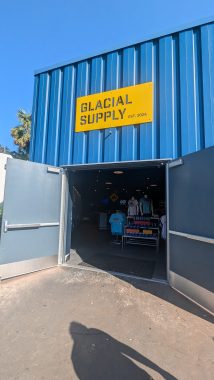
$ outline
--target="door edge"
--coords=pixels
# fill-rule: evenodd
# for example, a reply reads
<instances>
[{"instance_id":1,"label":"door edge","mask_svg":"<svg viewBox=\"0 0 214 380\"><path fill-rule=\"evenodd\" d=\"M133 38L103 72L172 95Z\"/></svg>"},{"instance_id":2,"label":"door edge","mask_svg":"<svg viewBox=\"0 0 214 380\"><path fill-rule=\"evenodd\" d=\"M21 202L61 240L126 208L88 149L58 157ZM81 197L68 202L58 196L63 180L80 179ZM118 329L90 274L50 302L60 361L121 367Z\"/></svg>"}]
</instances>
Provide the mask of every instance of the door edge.
<instances>
[{"instance_id":1,"label":"door edge","mask_svg":"<svg viewBox=\"0 0 214 380\"><path fill-rule=\"evenodd\" d=\"M58 262L58 255L51 255L53 256L49 256L37 258L15 262L0 265L0 279L3 280L23 275L42 270L57 266Z\"/></svg>"},{"instance_id":2,"label":"door edge","mask_svg":"<svg viewBox=\"0 0 214 380\"><path fill-rule=\"evenodd\" d=\"M172 271L170 271L170 286L176 291L195 304L209 313L214 316L214 294L208 290L194 283L186 278L183 277Z\"/></svg>"},{"instance_id":3,"label":"door edge","mask_svg":"<svg viewBox=\"0 0 214 380\"><path fill-rule=\"evenodd\" d=\"M167 232L167 238L166 245L167 243L166 252L166 256L167 276L167 280L170 286L171 286L170 279L170 274L169 276L170 270L170 254L169 235L169 162L168 164L167 162L165 171L167 172L165 173L166 179L166 214Z\"/></svg>"},{"instance_id":4,"label":"door edge","mask_svg":"<svg viewBox=\"0 0 214 380\"><path fill-rule=\"evenodd\" d=\"M65 262L66 248L66 241L67 225L67 221L68 201L68 194L69 188L68 184L67 171L63 169L61 169L61 189L60 210L60 214L59 231L59 235L58 256L58 264L61 265Z\"/></svg>"}]
</instances>

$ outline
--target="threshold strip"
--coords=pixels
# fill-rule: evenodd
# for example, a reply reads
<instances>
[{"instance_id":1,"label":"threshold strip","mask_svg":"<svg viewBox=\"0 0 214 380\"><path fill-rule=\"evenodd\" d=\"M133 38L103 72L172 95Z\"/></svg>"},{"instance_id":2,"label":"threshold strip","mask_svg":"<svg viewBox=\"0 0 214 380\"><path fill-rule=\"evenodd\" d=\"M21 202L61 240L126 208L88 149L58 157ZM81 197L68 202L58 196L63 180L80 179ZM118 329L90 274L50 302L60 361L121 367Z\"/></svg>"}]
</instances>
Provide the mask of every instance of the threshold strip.
<instances>
[{"instance_id":1,"label":"threshold strip","mask_svg":"<svg viewBox=\"0 0 214 380\"><path fill-rule=\"evenodd\" d=\"M100 269L94 268L89 268L78 265L79 266L65 263L61 266L70 268L77 269L88 271L99 273L109 274L114 275L119 277L123 277L133 279L140 280L157 283L160 283L164 285L168 285L169 284L167 280L159 279L155 278L151 278L151 279L139 276L127 274L121 272L109 271L105 271Z\"/></svg>"}]
</instances>

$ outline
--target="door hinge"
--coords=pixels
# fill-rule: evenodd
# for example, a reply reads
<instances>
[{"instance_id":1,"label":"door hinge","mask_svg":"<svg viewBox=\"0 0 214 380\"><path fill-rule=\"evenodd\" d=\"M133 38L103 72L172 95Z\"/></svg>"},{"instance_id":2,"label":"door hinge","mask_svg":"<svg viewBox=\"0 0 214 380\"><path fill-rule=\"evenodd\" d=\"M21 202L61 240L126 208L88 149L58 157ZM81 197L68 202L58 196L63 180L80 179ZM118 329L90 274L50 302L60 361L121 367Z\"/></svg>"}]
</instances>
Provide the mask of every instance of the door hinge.
<instances>
[{"instance_id":1,"label":"door hinge","mask_svg":"<svg viewBox=\"0 0 214 380\"><path fill-rule=\"evenodd\" d=\"M182 165L183 165L183 159L180 158L180 159L175 160L169 163L168 166L170 168L176 167Z\"/></svg>"},{"instance_id":2,"label":"door hinge","mask_svg":"<svg viewBox=\"0 0 214 380\"><path fill-rule=\"evenodd\" d=\"M47 172L52 173L59 174L60 172L60 168L56 167L48 167L47 170Z\"/></svg>"}]
</instances>

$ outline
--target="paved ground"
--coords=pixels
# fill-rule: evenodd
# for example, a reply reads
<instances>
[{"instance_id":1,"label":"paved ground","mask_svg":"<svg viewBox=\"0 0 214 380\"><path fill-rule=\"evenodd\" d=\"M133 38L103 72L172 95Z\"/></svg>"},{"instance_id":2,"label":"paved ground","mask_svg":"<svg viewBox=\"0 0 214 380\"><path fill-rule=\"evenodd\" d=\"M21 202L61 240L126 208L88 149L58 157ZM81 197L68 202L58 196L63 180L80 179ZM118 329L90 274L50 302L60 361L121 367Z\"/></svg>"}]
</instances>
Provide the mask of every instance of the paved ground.
<instances>
[{"instance_id":1,"label":"paved ground","mask_svg":"<svg viewBox=\"0 0 214 380\"><path fill-rule=\"evenodd\" d=\"M147 282L137 281L130 283L106 274L99 274L89 271L76 270L69 268L56 268L2 282L0 292L0 322L1 330L0 345L0 380L18 379L25 380L37 379L84 380L156 379L203 380L214 380L214 336L213 319L198 308L166 286Z\"/></svg>"}]
</instances>

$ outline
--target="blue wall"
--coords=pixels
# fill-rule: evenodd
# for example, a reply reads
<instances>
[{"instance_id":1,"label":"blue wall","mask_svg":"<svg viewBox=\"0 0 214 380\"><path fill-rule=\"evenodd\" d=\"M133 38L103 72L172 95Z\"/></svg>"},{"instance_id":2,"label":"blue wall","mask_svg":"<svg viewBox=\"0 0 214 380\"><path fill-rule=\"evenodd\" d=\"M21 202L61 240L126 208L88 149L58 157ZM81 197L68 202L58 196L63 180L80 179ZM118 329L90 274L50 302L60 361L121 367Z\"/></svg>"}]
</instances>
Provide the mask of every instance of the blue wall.
<instances>
[{"instance_id":1,"label":"blue wall","mask_svg":"<svg viewBox=\"0 0 214 380\"><path fill-rule=\"evenodd\" d=\"M166 158L175 158L214 145L214 23L209 23L122 49L39 73L35 77L32 136L31 141L30 160L55 165L104 162ZM75 121L75 105L77 97L127 86L143 83L151 80L154 84L154 121L146 124L79 133L74 133Z\"/></svg>"}]
</instances>

